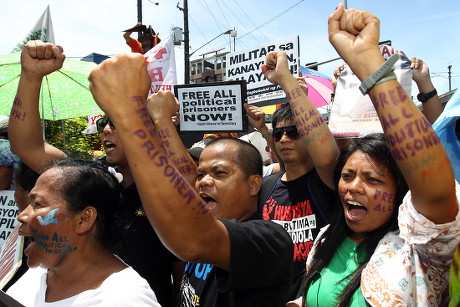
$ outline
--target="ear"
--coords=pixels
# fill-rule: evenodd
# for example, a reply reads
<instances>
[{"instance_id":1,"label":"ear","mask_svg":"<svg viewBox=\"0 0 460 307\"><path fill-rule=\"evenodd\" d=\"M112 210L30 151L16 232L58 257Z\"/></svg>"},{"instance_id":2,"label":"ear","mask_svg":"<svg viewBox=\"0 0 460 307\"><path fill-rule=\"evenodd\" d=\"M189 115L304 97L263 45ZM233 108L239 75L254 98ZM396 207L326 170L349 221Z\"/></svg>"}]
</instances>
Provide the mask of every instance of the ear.
<instances>
[{"instance_id":1,"label":"ear","mask_svg":"<svg viewBox=\"0 0 460 307\"><path fill-rule=\"evenodd\" d=\"M78 214L77 218L78 218L77 224L78 223L76 231L78 234L82 234L87 232L91 230L95 224L97 216L97 211L94 207L90 206L89 206L79 213Z\"/></svg>"},{"instance_id":2,"label":"ear","mask_svg":"<svg viewBox=\"0 0 460 307\"><path fill-rule=\"evenodd\" d=\"M258 197L258 194L262 184L262 177L258 175L252 175L249 177L250 191L250 195L253 197Z\"/></svg>"}]
</instances>

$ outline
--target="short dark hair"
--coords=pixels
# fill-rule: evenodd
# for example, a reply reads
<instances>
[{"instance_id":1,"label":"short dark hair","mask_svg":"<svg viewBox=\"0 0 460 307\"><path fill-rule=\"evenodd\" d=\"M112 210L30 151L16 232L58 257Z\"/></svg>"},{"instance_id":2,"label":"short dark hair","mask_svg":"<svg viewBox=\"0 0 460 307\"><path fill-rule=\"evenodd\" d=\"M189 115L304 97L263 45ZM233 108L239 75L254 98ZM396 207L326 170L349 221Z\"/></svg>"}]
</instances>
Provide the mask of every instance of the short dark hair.
<instances>
[{"instance_id":1,"label":"short dark hair","mask_svg":"<svg viewBox=\"0 0 460 307\"><path fill-rule=\"evenodd\" d=\"M62 184L62 193L64 198L67 202L69 211L75 213L83 211L86 207L91 206L97 210L97 217L96 221L98 230L97 240L107 249L114 251L117 243L119 242L124 226L124 221L120 218L120 214L122 195L122 187L116 178L108 169L108 165L102 162L96 162L78 159L67 158L56 162L51 168L57 168L65 172L65 180Z\"/></svg>"},{"instance_id":2,"label":"short dark hair","mask_svg":"<svg viewBox=\"0 0 460 307\"><path fill-rule=\"evenodd\" d=\"M280 106L280 107L276 109L272 116L272 126L273 128L277 127L277 123L281 121L293 121L294 119L289 103L285 103Z\"/></svg>"},{"instance_id":3,"label":"short dark hair","mask_svg":"<svg viewBox=\"0 0 460 307\"><path fill-rule=\"evenodd\" d=\"M262 177L263 161L260 153L256 147L250 143L237 138L229 138L226 137L222 138L217 138L212 140L205 148L222 143L225 144L233 144L237 146L236 159L237 164L240 166L246 176L248 177L252 175L258 175Z\"/></svg>"}]
</instances>

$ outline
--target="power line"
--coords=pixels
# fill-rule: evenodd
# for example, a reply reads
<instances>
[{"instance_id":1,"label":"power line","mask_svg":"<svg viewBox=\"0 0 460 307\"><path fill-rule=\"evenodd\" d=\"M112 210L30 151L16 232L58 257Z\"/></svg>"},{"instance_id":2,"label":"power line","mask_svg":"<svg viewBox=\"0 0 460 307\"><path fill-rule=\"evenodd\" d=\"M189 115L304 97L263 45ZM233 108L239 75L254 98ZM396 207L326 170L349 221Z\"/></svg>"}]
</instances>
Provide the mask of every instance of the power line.
<instances>
[{"instance_id":1,"label":"power line","mask_svg":"<svg viewBox=\"0 0 460 307\"><path fill-rule=\"evenodd\" d=\"M300 4L300 3L304 1L305 0L301 0L295 4L269 20L261 25L257 27L253 30L252 31L241 36L240 39L249 34L261 28L278 18L286 13L293 8Z\"/></svg>"}]
</instances>

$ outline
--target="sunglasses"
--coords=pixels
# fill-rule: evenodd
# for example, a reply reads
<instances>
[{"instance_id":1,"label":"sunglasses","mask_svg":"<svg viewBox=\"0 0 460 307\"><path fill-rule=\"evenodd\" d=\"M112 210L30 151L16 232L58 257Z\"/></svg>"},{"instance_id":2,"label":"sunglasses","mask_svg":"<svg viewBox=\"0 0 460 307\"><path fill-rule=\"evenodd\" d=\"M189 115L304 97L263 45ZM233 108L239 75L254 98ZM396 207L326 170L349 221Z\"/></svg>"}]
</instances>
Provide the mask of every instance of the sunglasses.
<instances>
[{"instance_id":1,"label":"sunglasses","mask_svg":"<svg viewBox=\"0 0 460 307\"><path fill-rule=\"evenodd\" d=\"M295 125L291 125L293 126L282 127L278 127L273 129L273 134L272 132L274 142L279 142L285 133L291 140L296 140L300 138L297 128Z\"/></svg>"},{"instance_id":2,"label":"sunglasses","mask_svg":"<svg viewBox=\"0 0 460 307\"><path fill-rule=\"evenodd\" d=\"M97 132L102 133L106 125L109 124L110 128L113 130L115 130L115 127L108 117L102 117L96 120L96 122Z\"/></svg>"}]
</instances>

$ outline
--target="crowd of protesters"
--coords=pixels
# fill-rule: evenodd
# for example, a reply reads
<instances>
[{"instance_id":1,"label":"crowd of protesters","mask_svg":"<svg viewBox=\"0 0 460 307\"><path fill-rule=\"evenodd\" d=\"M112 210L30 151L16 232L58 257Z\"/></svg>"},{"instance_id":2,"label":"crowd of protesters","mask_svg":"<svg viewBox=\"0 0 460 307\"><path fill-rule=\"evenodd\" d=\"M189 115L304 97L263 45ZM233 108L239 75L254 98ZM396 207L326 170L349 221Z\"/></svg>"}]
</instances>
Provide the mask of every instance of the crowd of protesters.
<instances>
[{"instance_id":1,"label":"crowd of protesters","mask_svg":"<svg viewBox=\"0 0 460 307\"><path fill-rule=\"evenodd\" d=\"M45 142L41 133L38 101L43 77L62 67L65 57L62 47L39 41L28 41L21 54L21 75L13 110L25 114L21 119L10 117L7 135L17 164L22 161L16 173L16 198L19 209L20 234L27 238L28 244L24 252L29 269L23 268L8 286L7 294L25 306L438 306L455 306L460 303L460 295L455 287L460 275L454 257L460 242L459 186L447 153L431 126L442 111L442 106L429 77L428 67L421 59L412 58L413 77L420 92L426 94L422 113L401 86L391 68L386 65L378 47L380 22L376 16L364 11L346 10L341 3L328 19L329 40L338 53L362 83L361 88L371 99L382 125L383 133L374 133L339 146L323 118L309 99L306 83L290 74L286 54L281 51L269 52L261 69L266 79L281 86L289 101L274 112L271 129L266 125L264 111L253 105L244 105L250 123L261 133L278 164L263 177L263 161L258 149L233 135L208 135L202 142L188 149L183 145L176 128L179 105L172 92L160 92L147 97L151 82L142 53L155 44L155 33L148 32L148 46L130 37L132 31L145 31L139 24L125 33L126 43L138 51L115 56L102 62L89 76L91 93L105 115L96 122L106 154L106 161L93 162L69 158L67 154ZM413 126L407 138L397 137ZM333 77L341 75L338 67ZM14 175L10 172L8 186Z\"/></svg>"}]
</instances>

